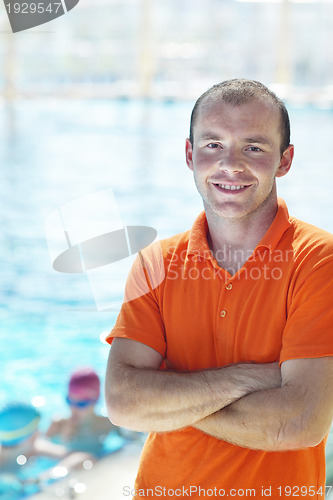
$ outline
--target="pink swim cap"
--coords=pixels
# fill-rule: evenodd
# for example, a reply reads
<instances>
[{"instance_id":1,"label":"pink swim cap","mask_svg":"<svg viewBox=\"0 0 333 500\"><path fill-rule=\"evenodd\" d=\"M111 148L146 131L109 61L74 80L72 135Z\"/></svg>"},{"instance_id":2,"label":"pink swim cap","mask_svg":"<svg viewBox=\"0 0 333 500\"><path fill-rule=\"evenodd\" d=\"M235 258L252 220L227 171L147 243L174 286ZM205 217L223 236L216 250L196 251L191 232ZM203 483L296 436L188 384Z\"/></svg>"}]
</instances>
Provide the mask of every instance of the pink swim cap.
<instances>
[{"instance_id":1,"label":"pink swim cap","mask_svg":"<svg viewBox=\"0 0 333 500\"><path fill-rule=\"evenodd\" d=\"M100 381L98 376L96 372L91 368L87 367L82 367L84 368L77 369L71 376L69 383L69 387L68 396L72 396L84 400L98 400L100 393Z\"/></svg>"}]
</instances>

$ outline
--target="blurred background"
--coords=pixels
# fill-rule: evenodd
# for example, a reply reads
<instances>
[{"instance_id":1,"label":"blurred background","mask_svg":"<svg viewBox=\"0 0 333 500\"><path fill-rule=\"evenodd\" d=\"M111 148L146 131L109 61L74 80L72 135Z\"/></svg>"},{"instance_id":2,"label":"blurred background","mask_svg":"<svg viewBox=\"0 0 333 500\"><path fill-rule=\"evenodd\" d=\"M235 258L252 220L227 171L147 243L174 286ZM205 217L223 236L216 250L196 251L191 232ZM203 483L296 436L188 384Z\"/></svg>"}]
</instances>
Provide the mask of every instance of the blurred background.
<instances>
[{"instance_id":1,"label":"blurred background","mask_svg":"<svg viewBox=\"0 0 333 500\"><path fill-rule=\"evenodd\" d=\"M0 319L2 382L0 388L0 401L27 398L42 409L45 427L52 413L66 411L64 398L69 374L77 365L93 365L103 380L108 350L102 339L114 324L124 283L111 283L115 307L108 311L98 311L86 275L61 274L53 271L46 240L45 227L48 216L68 202L107 188L113 189L124 224L141 224L155 227L159 239L189 228L202 207L184 160L184 143L188 133L190 113L196 98L211 85L228 78L243 77L260 80L284 99L290 112L293 142L296 150L292 172L279 181L279 193L287 202L291 214L332 232L333 178L331 145L333 134L333 2L321 0L242 1L231 0L81 0L73 10L52 22L12 35L4 5L0 4L0 253Z\"/></svg>"},{"instance_id":2,"label":"blurred background","mask_svg":"<svg viewBox=\"0 0 333 500\"><path fill-rule=\"evenodd\" d=\"M74 11L47 24L10 36L5 36L10 26L3 5L1 9L0 18L2 35L1 54L3 69L1 76L2 93L6 96L39 97L49 95L72 97L87 96L96 98L105 97L193 98L213 82L241 75L279 85L282 93L300 103L309 102L324 105L332 104L333 53L331 49L333 28L333 5L331 0L206 0L183 0L180 5L176 0L165 2L161 0L81 0Z\"/></svg>"}]
</instances>

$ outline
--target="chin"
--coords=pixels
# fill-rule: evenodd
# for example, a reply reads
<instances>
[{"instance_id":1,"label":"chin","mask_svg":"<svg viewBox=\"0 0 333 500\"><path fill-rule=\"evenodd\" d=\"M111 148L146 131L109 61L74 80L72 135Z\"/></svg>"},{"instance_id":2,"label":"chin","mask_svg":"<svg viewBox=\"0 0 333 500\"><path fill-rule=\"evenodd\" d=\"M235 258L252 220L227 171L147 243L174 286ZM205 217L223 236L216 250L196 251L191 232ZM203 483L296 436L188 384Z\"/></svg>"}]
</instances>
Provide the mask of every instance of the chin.
<instances>
[{"instance_id":1,"label":"chin","mask_svg":"<svg viewBox=\"0 0 333 500\"><path fill-rule=\"evenodd\" d=\"M226 220L230 219L231 220L235 220L244 218L252 212L252 210L251 209L247 209L243 207L230 206L218 207L211 207L205 206L206 214L208 208L208 211L213 213L214 215L218 217Z\"/></svg>"}]
</instances>

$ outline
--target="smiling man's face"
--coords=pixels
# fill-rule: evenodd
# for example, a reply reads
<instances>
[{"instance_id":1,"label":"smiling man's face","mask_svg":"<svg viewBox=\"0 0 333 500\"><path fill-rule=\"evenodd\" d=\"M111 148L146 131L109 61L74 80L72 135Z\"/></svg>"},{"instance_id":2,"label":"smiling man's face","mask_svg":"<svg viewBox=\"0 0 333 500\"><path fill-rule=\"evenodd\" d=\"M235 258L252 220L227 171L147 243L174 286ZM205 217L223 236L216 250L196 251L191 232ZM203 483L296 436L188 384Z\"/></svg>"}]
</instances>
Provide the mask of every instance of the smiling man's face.
<instances>
[{"instance_id":1,"label":"smiling man's face","mask_svg":"<svg viewBox=\"0 0 333 500\"><path fill-rule=\"evenodd\" d=\"M258 209L264 209L276 200L276 177L280 177L286 174L290 168L293 154L293 146L289 146L281 156L281 118L279 109L271 103L258 100L235 106L219 101L207 99L200 107L194 128L193 145L187 139L186 144L186 159L188 167L193 171L196 186L203 200L207 215L211 213L224 219L239 219L249 216Z\"/></svg>"}]
</instances>

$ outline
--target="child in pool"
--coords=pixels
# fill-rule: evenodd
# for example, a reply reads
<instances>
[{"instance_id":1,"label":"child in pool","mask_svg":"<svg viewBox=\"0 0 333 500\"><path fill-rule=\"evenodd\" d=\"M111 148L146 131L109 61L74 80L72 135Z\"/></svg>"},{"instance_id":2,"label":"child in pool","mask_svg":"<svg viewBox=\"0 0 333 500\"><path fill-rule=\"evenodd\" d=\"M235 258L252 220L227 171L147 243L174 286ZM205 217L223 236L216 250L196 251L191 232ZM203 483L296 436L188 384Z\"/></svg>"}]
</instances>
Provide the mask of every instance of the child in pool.
<instances>
[{"instance_id":1,"label":"child in pool","mask_svg":"<svg viewBox=\"0 0 333 500\"><path fill-rule=\"evenodd\" d=\"M86 460L93 460L92 456L85 453L71 453L65 446L54 443L42 436L39 431L40 414L33 405L22 402L11 402L3 405L0 409L0 493L3 480L10 476L23 485L56 479L60 470L62 477L66 476L71 469L81 467ZM41 456L47 460L36 463Z\"/></svg>"},{"instance_id":2,"label":"child in pool","mask_svg":"<svg viewBox=\"0 0 333 500\"><path fill-rule=\"evenodd\" d=\"M72 373L69 381L68 392L66 400L69 405L71 413L68 418L53 419L46 433L47 437L54 438L61 443L72 450L79 450L88 452L98 456L102 454L103 450L103 443L106 437L111 432L119 433L119 429L111 423L108 418L96 413L95 407L100 395L100 379L96 372L91 368L82 367Z\"/></svg>"}]
</instances>

